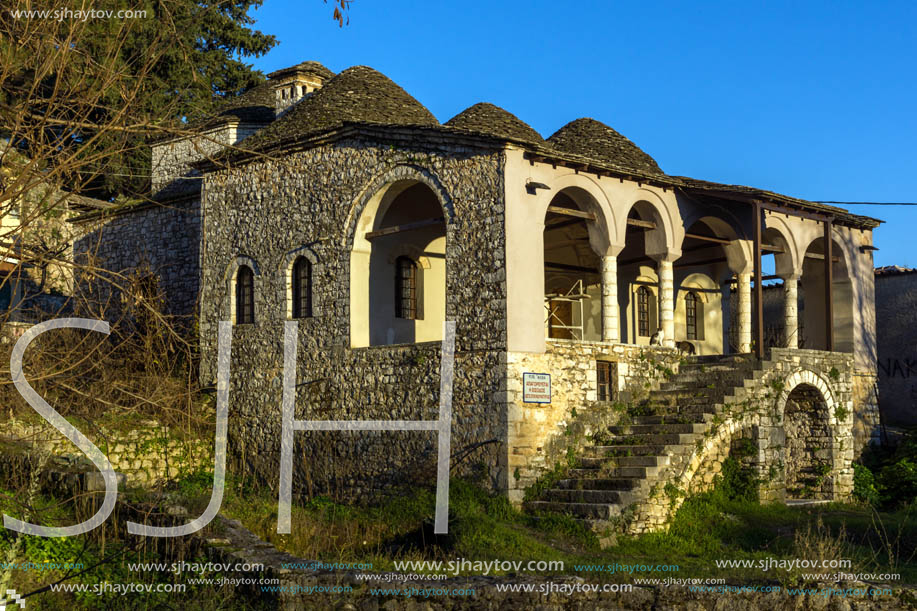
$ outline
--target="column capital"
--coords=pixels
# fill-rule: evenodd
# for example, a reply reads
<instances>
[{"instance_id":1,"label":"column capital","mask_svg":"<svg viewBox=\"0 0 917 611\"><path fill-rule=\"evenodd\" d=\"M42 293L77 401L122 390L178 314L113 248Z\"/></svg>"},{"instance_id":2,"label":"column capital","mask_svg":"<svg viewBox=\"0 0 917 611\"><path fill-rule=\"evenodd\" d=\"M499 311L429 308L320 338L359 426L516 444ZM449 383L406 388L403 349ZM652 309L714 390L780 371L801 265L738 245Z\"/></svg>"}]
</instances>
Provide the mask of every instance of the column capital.
<instances>
[{"instance_id":1,"label":"column capital","mask_svg":"<svg viewBox=\"0 0 917 611\"><path fill-rule=\"evenodd\" d=\"M681 250L670 249L662 253L647 253L647 255L658 263L672 263L680 258L682 254Z\"/></svg>"},{"instance_id":2,"label":"column capital","mask_svg":"<svg viewBox=\"0 0 917 611\"><path fill-rule=\"evenodd\" d=\"M617 257L620 253L626 246L623 244L615 244L611 243L613 244L609 244L604 256L610 256Z\"/></svg>"}]
</instances>

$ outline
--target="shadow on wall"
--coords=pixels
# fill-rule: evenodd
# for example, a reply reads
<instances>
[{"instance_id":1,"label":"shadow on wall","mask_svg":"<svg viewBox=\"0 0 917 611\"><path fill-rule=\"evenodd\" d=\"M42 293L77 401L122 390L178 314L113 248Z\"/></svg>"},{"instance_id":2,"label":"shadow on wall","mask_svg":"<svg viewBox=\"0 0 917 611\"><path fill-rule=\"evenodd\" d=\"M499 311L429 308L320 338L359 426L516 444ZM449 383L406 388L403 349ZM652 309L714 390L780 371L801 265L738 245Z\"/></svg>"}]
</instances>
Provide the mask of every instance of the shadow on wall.
<instances>
[{"instance_id":1,"label":"shadow on wall","mask_svg":"<svg viewBox=\"0 0 917 611\"><path fill-rule=\"evenodd\" d=\"M396 184L397 195L380 205L374 230L366 235L371 244L369 263L369 331L370 345L388 345L441 340L443 322L445 318L446 287L446 227L442 208L434 192L424 183Z\"/></svg>"}]
</instances>

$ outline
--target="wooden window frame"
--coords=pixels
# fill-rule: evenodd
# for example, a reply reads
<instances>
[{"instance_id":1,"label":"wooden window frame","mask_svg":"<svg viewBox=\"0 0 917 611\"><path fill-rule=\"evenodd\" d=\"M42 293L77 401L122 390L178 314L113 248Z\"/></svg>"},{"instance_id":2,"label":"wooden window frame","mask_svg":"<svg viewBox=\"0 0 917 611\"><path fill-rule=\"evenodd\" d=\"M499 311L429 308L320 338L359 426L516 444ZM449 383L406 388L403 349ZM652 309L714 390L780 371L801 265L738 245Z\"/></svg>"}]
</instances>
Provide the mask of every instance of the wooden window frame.
<instances>
[{"instance_id":1,"label":"wooden window frame","mask_svg":"<svg viewBox=\"0 0 917 611\"><path fill-rule=\"evenodd\" d=\"M395 317L408 320L418 320L418 264L409 256L398 256L395 262Z\"/></svg>"},{"instance_id":2,"label":"wooden window frame","mask_svg":"<svg viewBox=\"0 0 917 611\"><path fill-rule=\"evenodd\" d=\"M300 256L295 260L292 270L292 318L297 319L309 318L313 317L313 301L312 297L313 289L313 269L312 262L304 256Z\"/></svg>"},{"instance_id":3,"label":"wooden window frame","mask_svg":"<svg viewBox=\"0 0 917 611\"><path fill-rule=\"evenodd\" d=\"M254 272L248 265L240 265L236 273L235 294L235 316L237 324L254 324Z\"/></svg>"},{"instance_id":4,"label":"wooden window frame","mask_svg":"<svg viewBox=\"0 0 917 611\"><path fill-rule=\"evenodd\" d=\"M686 339L695 341L699 339L698 328L698 297L694 291L688 291L685 296L685 315Z\"/></svg>"},{"instance_id":5,"label":"wooden window frame","mask_svg":"<svg viewBox=\"0 0 917 611\"><path fill-rule=\"evenodd\" d=\"M641 337L649 337L652 335L650 315L651 311L650 302L653 296L653 292L645 286L640 286L637 290L637 335Z\"/></svg>"},{"instance_id":6,"label":"wooden window frame","mask_svg":"<svg viewBox=\"0 0 917 611\"><path fill-rule=\"evenodd\" d=\"M616 364L614 361L602 360L596 360L596 401L609 402L614 401L616 388L615 380L616 376Z\"/></svg>"}]
</instances>

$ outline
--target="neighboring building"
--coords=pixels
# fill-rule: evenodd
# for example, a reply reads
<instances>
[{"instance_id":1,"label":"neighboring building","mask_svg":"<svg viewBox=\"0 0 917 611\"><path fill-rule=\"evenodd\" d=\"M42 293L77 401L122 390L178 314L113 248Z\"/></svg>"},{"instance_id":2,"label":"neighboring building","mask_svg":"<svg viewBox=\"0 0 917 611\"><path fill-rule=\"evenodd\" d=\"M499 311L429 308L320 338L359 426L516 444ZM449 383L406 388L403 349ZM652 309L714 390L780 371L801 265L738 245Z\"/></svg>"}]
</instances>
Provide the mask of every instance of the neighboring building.
<instances>
[{"instance_id":1,"label":"neighboring building","mask_svg":"<svg viewBox=\"0 0 917 611\"><path fill-rule=\"evenodd\" d=\"M82 214L107 208L111 204L100 200L65 192L47 183L39 183L3 205L0 211L0 318L7 323L27 323L68 310L73 286L72 249L74 234L70 219ZM7 141L0 141L0 180L18 176L29 163L21 153L8 149Z\"/></svg>"},{"instance_id":2,"label":"neighboring building","mask_svg":"<svg viewBox=\"0 0 917 611\"><path fill-rule=\"evenodd\" d=\"M122 271L143 266L158 274L174 312L198 316L204 383L214 383L218 321L233 321L230 441L235 458L265 481L277 481L284 321L299 320L297 419L388 420L436 419L443 320L457 321L452 448L477 447L473 462L461 465L519 503L523 490L556 461L558 448L589 453L588 438L570 433L584 416L596 419L583 430L592 433L617 399L637 402L641 391L682 414L673 422L648 414L649 444L616 432L648 461L617 462L640 494L609 496L607 477L572 484L544 502L582 516L607 517L628 502L638 506L635 530L658 527L671 505L651 502L649 479L697 488L708 485L729 447L744 435L756 446L755 466L770 475L765 496L805 495L845 499L852 486L851 459L875 432L875 313L873 308L872 231L880 222L844 210L757 189L669 175L631 141L594 119L576 119L546 140L515 116L490 104L476 104L443 124L390 79L365 66L334 74L312 61L270 75L270 80L200 127L205 136L154 143L155 197L169 206L144 206L104 218L89 218L107 265ZM434 468L435 436L419 432L375 433L296 432L296 489L362 497ZM760 255L772 256L783 283L779 346L766 348L765 327L755 324L752 279ZM549 404L528 402L525 373L553 374ZM676 342L700 355L700 359L679 359ZM805 327L805 350L798 347L799 328ZM689 389L705 399L685 403ZM708 365L716 372L698 381Z\"/></svg>"},{"instance_id":3,"label":"neighboring building","mask_svg":"<svg viewBox=\"0 0 917 611\"><path fill-rule=\"evenodd\" d=\"M875 288L878 359L878 387L879 405L885 425L895 427L912 427L917 425L917 270L896 266L887 266L875 269Z\"/></svg>"}]
</instances>

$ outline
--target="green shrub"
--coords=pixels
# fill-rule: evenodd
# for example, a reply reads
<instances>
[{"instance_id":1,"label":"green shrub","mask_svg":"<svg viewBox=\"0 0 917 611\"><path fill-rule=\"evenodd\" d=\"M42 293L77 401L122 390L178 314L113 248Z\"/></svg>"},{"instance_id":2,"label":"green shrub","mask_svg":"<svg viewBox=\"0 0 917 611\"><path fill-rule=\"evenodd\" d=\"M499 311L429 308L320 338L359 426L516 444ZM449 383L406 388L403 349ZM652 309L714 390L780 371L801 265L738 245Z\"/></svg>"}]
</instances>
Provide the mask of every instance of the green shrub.
<instances>
[{"instance_id":1,"label":"green shrub","mask_svg":"<svg viewBox=\"0 0 917 611\"><path fill-rule=\"evenodd\" d=\"M874 505L879 502L879 493L873 472L867 467L858 463L854 463L854 486L853 495L856 500Z\"/></svg>"},{"instance_id":2,"label":"green shrub","mask_svg":"<svg viewBox=\"0 0 917 611\"><path fill-rule=\"evenodd\" d=\"M907 458L902 458L896 462L883 468L879 473L879 482L883 505L890 508L894 508L914 502L917 498L917 463Z\"/></svg>"}]
</instances>

